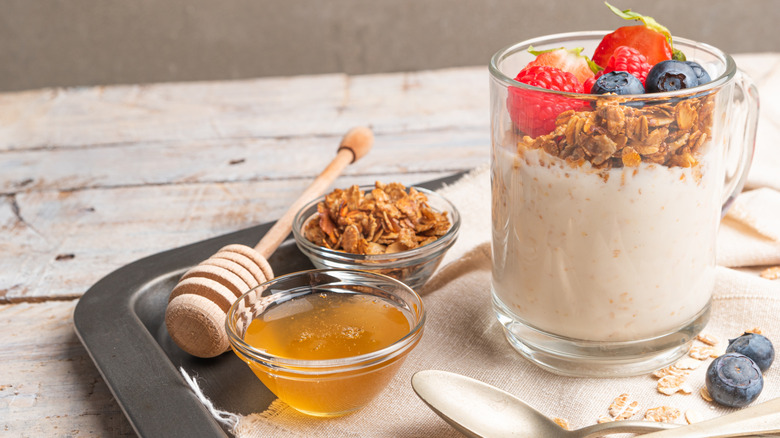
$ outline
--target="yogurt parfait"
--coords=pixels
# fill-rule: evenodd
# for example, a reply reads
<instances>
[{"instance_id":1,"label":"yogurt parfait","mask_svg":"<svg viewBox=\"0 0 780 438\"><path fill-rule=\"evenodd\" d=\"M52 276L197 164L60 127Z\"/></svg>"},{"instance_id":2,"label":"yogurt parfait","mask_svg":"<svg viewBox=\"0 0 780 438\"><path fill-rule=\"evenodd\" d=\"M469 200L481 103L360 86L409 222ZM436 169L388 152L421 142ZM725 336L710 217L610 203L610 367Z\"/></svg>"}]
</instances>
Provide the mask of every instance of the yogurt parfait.
<instances>
[{"instance_id":1,"label":"yogurt parfait","mask_svg":"<svg viewBox=\"0 0 780 438\"><path fill-rule=\"evenodd\" d=\"M705 44L674 38L652 18L612 8L620 17L638 22L611 32L586 32L548 36L513 45L497 53L491 61L493 298L496 313L511 344L523 355L550 371L567 375L612 376L641 374L664 366L682 356L709 319L709 305L715 278L715 241L722 210L741 188L752 155L757 101L749 96L755 90L728 55Z\"/></svg>"}]
</instances>

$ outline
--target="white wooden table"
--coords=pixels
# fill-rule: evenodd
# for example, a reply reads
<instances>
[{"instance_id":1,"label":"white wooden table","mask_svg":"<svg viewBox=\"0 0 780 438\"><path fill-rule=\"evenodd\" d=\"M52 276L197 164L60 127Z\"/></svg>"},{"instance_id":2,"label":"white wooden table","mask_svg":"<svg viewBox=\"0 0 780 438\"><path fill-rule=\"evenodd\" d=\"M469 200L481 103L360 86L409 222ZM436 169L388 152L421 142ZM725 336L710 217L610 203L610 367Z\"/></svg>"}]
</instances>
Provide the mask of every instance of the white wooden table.
<instances>
[{"instance_id":1,"label":"white wooden table","mask_svg":"<svg viewBox=\"0 0 780 438\"><path fill-rule=\"evenodd\" d=\"M93 283L121 266L148 255L278 218L334 155L341 135L354 125L371 125L377 137L373 151L335 182L339 186L383 180L411 184L440 177L485 163L489 158L488 74L485 66L424 72L362 76L325 75L222 82L184 83L41 90L0 95L0 299L0 436L118 436L135 434L73 330L72 315L78 299ZM737 56L738 64L758 82L764 109L780 98L780 88L773 81L780 69L780 54Z\"/></svg>"}]
</instances>

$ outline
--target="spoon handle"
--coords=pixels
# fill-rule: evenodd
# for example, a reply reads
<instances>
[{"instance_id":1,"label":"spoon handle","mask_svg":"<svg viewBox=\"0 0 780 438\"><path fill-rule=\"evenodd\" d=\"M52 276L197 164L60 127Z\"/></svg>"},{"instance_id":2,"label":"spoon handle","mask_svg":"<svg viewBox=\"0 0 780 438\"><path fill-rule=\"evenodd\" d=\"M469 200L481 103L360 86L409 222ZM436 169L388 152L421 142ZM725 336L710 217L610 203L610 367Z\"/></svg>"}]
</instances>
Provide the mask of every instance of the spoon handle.
<instances>
[{"instance_id":1,"label":"spoon handle","mask_svg":"<svg viewBox=\"0 0 780 438\"><path fill-rule=\"evenodd\" d=\"M740 410L733 413L705 421L665 431L650 434L646 436L654 438L677 438L728 437L755 436L777 434L780 430L780 397L766 402Z\"/></svg>"},{"instance_id":2,"label":"spoon handle","mask_svg":"<svg viewBox=\"0 0 780 438\"><path fill-rule=\"evenodd\" d=\"M572 431L572 435L581 438L594 438L611 434L626 433L644 434L678 428L680 425L668 423L662 423L646 421L627 421L622 421L609 422L592 425Z\"/></svg>"}]
</instances>

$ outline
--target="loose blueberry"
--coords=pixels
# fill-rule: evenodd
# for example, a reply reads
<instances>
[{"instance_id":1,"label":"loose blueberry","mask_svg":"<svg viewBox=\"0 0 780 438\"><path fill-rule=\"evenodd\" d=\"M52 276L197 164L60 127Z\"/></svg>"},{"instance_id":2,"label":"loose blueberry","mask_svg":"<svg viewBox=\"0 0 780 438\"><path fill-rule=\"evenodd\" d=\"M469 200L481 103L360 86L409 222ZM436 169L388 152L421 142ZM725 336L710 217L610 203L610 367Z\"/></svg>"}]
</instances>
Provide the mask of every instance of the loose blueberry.
<instances>
[{"instance_id":1,"label":"loose blueberry","mask_svg":"<svg viewBox=\"0 0 780 438\"><path fill-rule=\"evenodd\" d=\"M737 353L742 354L750 358L758 365L762 372L766 371L771 365L774 359L775 353L772 343L765 337L759 334L746 333L737 338L729 340L729 345L726 350L727 353Z\"/></svg>"},{"instance_id":2,"label":"loose blueberry","mask_svg":"<svg viewBox=\"0 0 780 438\"><path fill-rule=\"evenodd\" d=\"M601 94L612 93L621 95L644 94L645 91L641 81L631 74L625 71L611 71L600 76L596 81L590 91L593 94Z\"/></svg>"},{"instance_id":3,"label":"loose blueberry","mask_svg":"<svg viewBox=\"0 0 780 438\"><path fill-rule=\"evenodd\" d=\"M645 86L648 93L663 92L672 91L694 87L698 85L698 80L694 71L686 62L673 60L666 60L659 63L652 67L647 76Z\"/></svg>"},{"instance_id":4,"label":"loose blueberry","mask_svg":"<svg viewBox=\"0 0 780 438\"><path fill-rule=\"evenodd\" d=\"M752 359L739 353L726 353L713 361L707 369L706 378L706 387L713 400L722 405L732 407L743 407L754 401L759 395L763 388L763 377L760 369Z\"/></svg>"},{"instance_id":5,"label":"loose blueberry","mask_svg":"<svg viewBox=\"0 0 780 438\"><path fill-rule=\"evenodd\" d=\"M706 84L712 80L706 70L699 64L693 61L686 61L685 63L691 67L695 74L697 79L698 85Z\"/></svg>"}]
</instances>

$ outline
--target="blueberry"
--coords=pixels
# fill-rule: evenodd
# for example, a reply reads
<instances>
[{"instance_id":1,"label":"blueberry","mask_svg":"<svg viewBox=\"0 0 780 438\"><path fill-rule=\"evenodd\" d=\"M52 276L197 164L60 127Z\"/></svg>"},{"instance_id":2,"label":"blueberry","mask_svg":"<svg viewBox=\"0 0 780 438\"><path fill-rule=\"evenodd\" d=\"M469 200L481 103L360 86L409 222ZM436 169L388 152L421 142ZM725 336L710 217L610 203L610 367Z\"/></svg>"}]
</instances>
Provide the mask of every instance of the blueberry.
<instances>
[{"instance_id":1,"label":"blueberry","mask_svg":"<svg viewBox=\"0 0 780 438\"><path fill-rule=\"evenodd\" d=\"M774 359L775 352L772 343L765 337L759 334L746 333L737 338L729 340L729 345L726 350L727 353L740 353L750 358L758 365L762 372L766 371L771 365Z\"/></svg>"},{"instance_id":2,"label":"blueberry","mask_svg":"<svg viewBox=\"0 0 780 438\"><path fill-rule=\"evenodd\" d=\"M596 81L590 91L593 94L601 94L612 93L622 95L643 94L645 91L641 81L631 74L624 71L611 71L600 76Z\"/></svg>"},{"instance_id":3,"label":"blueberry","mask_svg":"<svg viewBox=\"0 0 780 438\"><path fill-rule=\"evenodd\" d=\"M712 80L706 70L699 64L693 61L686 61L685 63L691 67L695 74L697 79L698 85L706 84Z\"/></svg>"},{"instance_id":4,"label":"blueberry","mask_svg":"<svg viewBox=\"0 0 780 438\"><path fill-rule=\"evenodd\" d=\"M658 63L652 67L647 76L645 85L648 93L663 92L695 87L698 83L697 77L695 72L686 62L673 60L666 60Z\"/></svg>"},{"instance_id":5,"label":"blueberry","mask_svg":"<svg viewBox=\"0 0 780 438\"><path fill-rule=\"evenodd\" d=\"M763 377L760 369L752 359L739 353L726 353L713 361L708 368L706 374L706 387L713 400L722 405L732 407L742 407L748 405L758 397L763 388Z\"/></svg>"}]
</instances>

